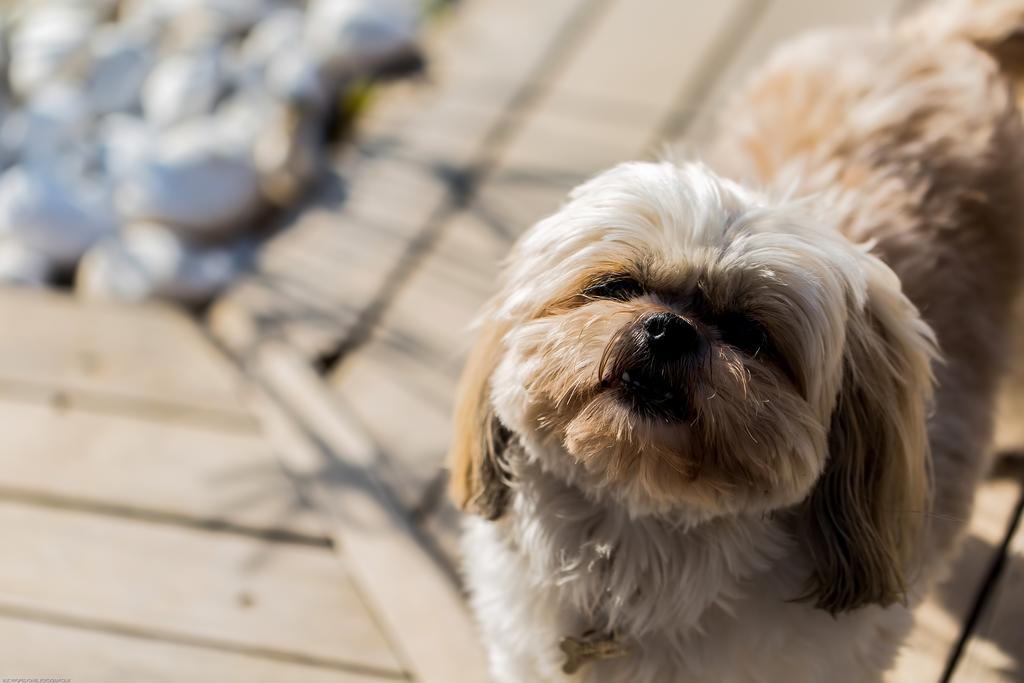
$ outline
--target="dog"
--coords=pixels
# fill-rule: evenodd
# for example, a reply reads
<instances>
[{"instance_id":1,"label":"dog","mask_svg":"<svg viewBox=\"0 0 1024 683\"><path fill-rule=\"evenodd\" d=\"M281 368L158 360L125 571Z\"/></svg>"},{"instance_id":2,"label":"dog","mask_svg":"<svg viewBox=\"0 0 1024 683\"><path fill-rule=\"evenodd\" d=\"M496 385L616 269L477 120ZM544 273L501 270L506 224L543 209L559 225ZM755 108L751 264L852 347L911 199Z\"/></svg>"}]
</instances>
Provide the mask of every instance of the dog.
<instances>
[{"instance_id":1,"label":"dog","mask_svg":"<svg viewBox=\"0 0 1024 683\"><path fill-rule=\"evenodd\" d=\"M575 188L562 208L527 231L510 252L498 292L484 309L457 396L451 463L451 493L466 515L463 542L466 580L496 681L619 683L882 681L912 623L912 609L940 573L968 519L976 486L989 464L994 402L1009 352L1009 331L1024 247L1024 132L1009 77L1024 13L1022 0L950 0L883 27L815 33L783 47L729 100L703 161L622 163Z\"/></svg>"}]
</instances>

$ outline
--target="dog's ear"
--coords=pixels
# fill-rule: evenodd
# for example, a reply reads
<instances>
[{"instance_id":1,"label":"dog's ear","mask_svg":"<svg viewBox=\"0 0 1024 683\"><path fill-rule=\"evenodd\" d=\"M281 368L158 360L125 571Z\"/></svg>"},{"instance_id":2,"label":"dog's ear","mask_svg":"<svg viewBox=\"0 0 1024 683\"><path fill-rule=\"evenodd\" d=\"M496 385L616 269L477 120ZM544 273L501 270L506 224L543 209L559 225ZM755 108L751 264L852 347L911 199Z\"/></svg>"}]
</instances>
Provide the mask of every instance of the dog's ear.
<instances>
[{"instance_id":1,"label":"dog's ear","mask_svg":"<svg viewBox=\"0 0 1024 683\"><path fill-rule=\"evenodd\" d=\"M833 614L872 604L886 605L904 599L908 575L915 571L929 496L929 462L926 421L933 383L931 364L936 356L933 334L901 291L898 278L875 258L865 255L868 282L866 302L852 302L846 333L841 385L831 420L826 467L802 512L803 536L809 544L812 572L805 597Z\"/></svg>"},{"instance_id":2,"label":"dog's ear","mask_svg":"<svg viewBox=\"0 0 1024 683\"><path fill-rule=\"evenodd\" d=\"M449 458L450 474L450 493L455 502L462 510L481 515L488 519L498 519L503 513L509 496L506 452L511 442L511 433L501 424L494 411L490 397L491 377L500 359L503 339L507 326L488 320L479 331L478 337L470 353L457 389L453 424L454 430Z\"/></svg>"}]
</instances>

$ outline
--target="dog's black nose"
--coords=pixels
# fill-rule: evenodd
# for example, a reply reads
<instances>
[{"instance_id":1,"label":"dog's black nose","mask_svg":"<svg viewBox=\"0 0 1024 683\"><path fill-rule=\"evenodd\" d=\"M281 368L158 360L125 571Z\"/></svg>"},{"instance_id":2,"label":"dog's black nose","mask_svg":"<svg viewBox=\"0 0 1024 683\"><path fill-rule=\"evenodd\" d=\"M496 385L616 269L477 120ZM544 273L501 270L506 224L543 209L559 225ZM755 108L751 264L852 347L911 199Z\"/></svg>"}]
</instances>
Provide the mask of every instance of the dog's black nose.
<instances>
[{"instance_id":1,"label":"dog's black nose","mask_svg":"<svg viewBox=\"0 0 1024 683\"><path fill-rule=\"evenodd\" d=\"M664 312L649 317L644 321L643 326L649 350L654 358L661 361L675 360L693 352L699 347L700 337L696 328L688 321L683 318L672 313Z\"/></svg>"}]
</instances>

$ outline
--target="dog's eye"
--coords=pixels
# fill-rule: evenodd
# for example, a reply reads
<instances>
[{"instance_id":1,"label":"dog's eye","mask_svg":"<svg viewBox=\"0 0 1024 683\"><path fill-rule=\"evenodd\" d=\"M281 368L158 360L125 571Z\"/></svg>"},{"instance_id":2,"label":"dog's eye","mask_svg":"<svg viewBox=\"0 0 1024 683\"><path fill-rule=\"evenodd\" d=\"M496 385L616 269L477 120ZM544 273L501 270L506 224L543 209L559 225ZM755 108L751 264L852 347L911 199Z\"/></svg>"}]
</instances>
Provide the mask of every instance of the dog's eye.
<instances>
[{"instance_id":1,"label":"dog's eye","mask_svg":"<svg viewBox=\"0 0 1024 683\"><path fill-rule=\"evenodd\" d=\"M591 284L583 291L583 295L588 298L599 299L609 299L623 301L639 296L644 293L643 287L635 278L624 274L603 278Z\"/></svg>"},{"instance_id":2,"label":"dog's eye","mask_svg":"<svg viewBox=\"0 0 1024 683\"><path fill-rule=\"evenodd\" d=\"M729 312L716 317L715 324L721 338L724 342L752 356L756 355L767 345L768 337L764 326L758 321L746 314L737 312Z\"/></svg>"}]
</instances>

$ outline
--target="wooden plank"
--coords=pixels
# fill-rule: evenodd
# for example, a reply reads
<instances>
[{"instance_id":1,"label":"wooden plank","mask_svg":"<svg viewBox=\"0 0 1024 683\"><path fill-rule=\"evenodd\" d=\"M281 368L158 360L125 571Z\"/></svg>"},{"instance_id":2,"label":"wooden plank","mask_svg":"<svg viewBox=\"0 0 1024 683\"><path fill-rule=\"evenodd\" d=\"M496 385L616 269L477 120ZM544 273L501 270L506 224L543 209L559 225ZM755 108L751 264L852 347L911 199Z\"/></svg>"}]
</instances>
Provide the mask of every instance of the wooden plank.
<instances>
[{"instance_id":1,"label":"wooden plank","mask_svg":"<svg viewBox=\"0 0 1024 683\"><path fill-rule=\"evenodd\" d=\"M253 424L242 404L234 368L203 336L195 322L179 310L157 304L137 306L85 303L64 295L22 289L0 288L0 319L7 321L0 339L0 395L37 395L41 391L74 400L114 403L126 409L176 414L190 411L204 413L213 419L252 429Z\"/></svg>"},{"instance_id":2,"label":"wooden plank","mask_svg":"<svg viewBox=\"0 0 1024 683\"><path fill-rule=\"evenodd\" d=\"M915 610L915 626L903 647L897 661L887 679L893 683L941 683L943 674L963 632L967 619L984 588L985 581L1014 516L1022 491L1022 480L1004 474L989 479L979 490L971 520L957 557L952 563L948 575Z\"/></svg>"},{"instance_id":3,"label":"wooden plank","mask_svg":"<svg viewBox=\"0 0 1024 683\"><path fill-rule=\"evenodd\" d=\"M413 275L394 300L368 344L341 362L330 378L334 402L342 404L379 451L391 457L379 474L395 489L404 504L416 508L425 486L433 479L447 447L454 388L472 338L470 322L494 286L498 259L506 252L509 241L488 231L471 213L461 213L444 234L432 255ZM395 429L395 417L400 415L407 428ZM359 387L374 387L370 392Z\"/></svg>"},{"instance_id":4,"label":"wooden plank","mask_svg":"<svg viewBox=\"0 0 1024 683\"><path fill-rule=\"evenodd\" d=\"M710 3L665 3L658 0L636 0L615 2L503 153L492 181L481 186L475 206L509 233L517 235L559 206L568 191L582 180L614 164L656 154L661 143L660 133L682 93L690 93L715 64L723 34L730 34L751 10L751 3L741 0Z\"/></svg>"},{"instance_id":5,"label":"wooden plank","mask_svg":"<svg viewBox=\"0 0 1024 683\"><path fill-rule=\"evenodd\" d=\"M607 0L508 3L491 0L476 0L457 5L427 40L427 80L398 84L399 98L385 91L378 106L368 110L358 125L356 154L389 150L399 159L409 159L452 169L467 168L480 162L494 144L501 144L502 130L531 105L533 94L545 89L565 54L575 50L575 42L588 31L591 19L602 14Z\"/></svg>"},{"instance_id":6,"label":"wooden plank","mask_svg":"<svg viewBox=\"0 0 1024 683\"><path fill-rule=\"evenodd\" d=\"M44 500L63 499L65 503L172 521L190 521L209 526L227 526L275 534L286 533L312 541L326 541L319 518L286 475L269 444L250 433L205 429L183 423L65 409L46 403L30 403L0 398L0 432L5 435L6 446L0 450L0 493Z\"/></svg>"},{"instance_id":7,"label":"wooden plank","mask_svg":"<svg viewBox=\"0 0 1024 683\"><path fill-rule=\"evenodd\" d=\"M493 284L496 255L475 263L491 264L490 281L472 286L465 281L475 278L462 267L473 260L452 261L435 258L413 277L389 310L388 318L365 347L343 361L331 378L335 405L357 424L378 457L373 469L415 519L449 567L457 566L456 537L460 520L437 489L437 478L452 434L450 421L455 386L471 339L470 321ZM459 224L465 228L476 227L476 236L487 235L465 214ZM402 416L403 428L396 428L396 416ZM373 391L359 391L359 387L373 386Z\"/></svg>"},{"instance_id":8,"label":"wooden plank","mask_svg":"<svg viewBox=\"0 0 1024 683\"><path fill-rule=\"evenodd\" d=\"M410 510L419 507L424 490L434 478L444 458L451 432L450 426L451 402L457 375L453 372L421 365L427 359L416 359L396 349L375 344L350 364L346 364L345 377L334 390L341 392L362 382L371 382L374 389L368 396L350 400L351 394L345 393L339 401L372 441L377 452L387 455L387 460L375 462L375 472L395 493L404 507ZM458 364L458 358L445 360L447 365Z\"/></svg>"},{"instance_id":9,"label":"wooden plank","mask_svg":"<svg viewBox=\"0 0 1024 683\"><path fill-rule=\"evenodd\" d=\"M611 165L655 150L645 149L652 135L671 110L678 96L701 76L720 34L728 29L747 5L738 0L710 3L666 3L660 0L621 0L612 5L542 99L502 154L501 163L505 169L525 169L575 173L583 177Z\"/></svg>"},{"instance_id":10,"label":"wooden plank","mask_svg":"<svg viewBox=\"0 0 1024 683\"><path fill-rule=\"evenodd\" d=\"M1007 543L997 579L984 596L982 607L976 624L950 679L950 683L1007 683L1024 681L1024 525L1018 517L1014 533ZM1024 499L1020 494L1024 486L1024 460L1017 458L1006 463L1007 467L1016 478L1018 489L1016 514L1020 516ZM996 544L997 549L1004 539L999 539Z\"/></svg>"},{"instance_id":11,"label":"wooden plank","mask_svg":"<svg viewBox=\"0 0 1024 683\"><path fill-rule=\"evenodd\" d=\"M165 641L0 616L0 674L6 679L24 678L33 680L65 678L75 683L110 683L114 681L157 683L231 683L244 681L250 683L376 683L389 679L373 675L270 659L264 657Z\"/></svg>"},{"instance_id":12,"label":"wooden plank","mask_svg":"<svg viewBox=\"0 0 1024 683\"><path fill-rule=\"evenodd\" d=\"M266 246L254 274L240 283L212 308L210 318L214 331L231 348L243 354L266 338L285 338L310 358L328 350L358 325L363 311L375 305L377 293L386 287L414 241L428 235L439 216L458 202L476 168L487 163L491 151L543 83L546 67L572 46L569 36L578 20L604 0L521 0L512 4L497 0L480 0L462 5L451 22L452 32L443 32L436 42L440 87L431 90L414 117L403 117L398 131L379 123L376 135L363 140L362 149L371 151L344 165L350 181L343 193L332 183L319 198L317 212L300 214L284 233ZM351 248L356 254L339 262L323 259L322 254L347 253ZM399 106L408 107L407 98L400 98Z\"/></svg>"},{"instance_id":13,"label":"wooden plank","mask_svg":"<svg viewBox=\"0 0 1024 683\"><path fill-rule=\"evenodd\" d=\"M261 350L259 372L267 388L262 413L292 473L309 481L319 507L329 515L349 575L375 607L383 628L399 646L408 670L415 672L415 679L427 683L482 683L488 679L485 657L473 622L452 576L446 575L411 526L406 513L381 486L370 465L377 455L372 443L343 410L331 410L331 395L301 356L284 345L267 345Z\"/></svg>"},{"instance_id":14,"label":"wooden plank","mask_svg":"<svg viewBox=\"0 0 1024 683\"><path fill-rule=\"evenodd\" d=\"M0 565L0 611L34 611L171 639L201 640L224 648L273 654L279 658L296 657L325 666L394 675L402 668L353 586L339 570L335 557L329 549L274 543L228 534L219 534L45 508L0 500L0 532L9 558Z\"/></svg>"},{"instance_id":15,"label":"wooden plank","mask_svg":"<svg viewBox=\"0 0 1024 683\"><path fill-rule=\"evenodd\" d=\"M331 348L346 332L359 324L360 316L382 286L382 282L407 249L411 240L443 200L447 190L442 180L425 171L391 160L380 160L369 170L364 184L354 185L351 197L321 197L263 249L254 274L244 278L213 306L208 319L215 335L243 357L266 339L284 338L311 358ZM379 184L395 194L388 199L374 189Z\"/></svg>"}]
</instances>

